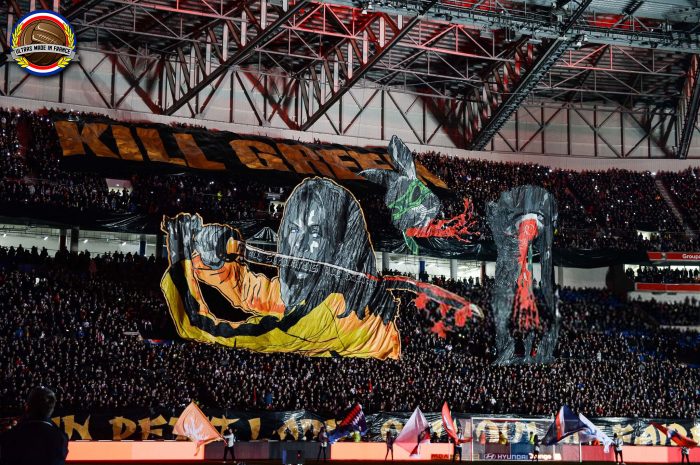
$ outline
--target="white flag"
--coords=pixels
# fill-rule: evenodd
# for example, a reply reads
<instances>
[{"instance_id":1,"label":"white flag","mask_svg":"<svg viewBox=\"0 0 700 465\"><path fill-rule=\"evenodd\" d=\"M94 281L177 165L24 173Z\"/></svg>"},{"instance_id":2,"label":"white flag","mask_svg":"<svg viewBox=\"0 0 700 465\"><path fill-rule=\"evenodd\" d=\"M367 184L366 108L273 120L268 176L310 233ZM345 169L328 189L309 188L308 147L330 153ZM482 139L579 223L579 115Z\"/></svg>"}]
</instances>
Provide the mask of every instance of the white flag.
<instances>
[{"instance_id":1,"label":"white flag","mask_svg":"<svg viewBox=\"0 0 700 465\"><path fill-rule=\"evenodd\" d=\"M582 414L579 414L579 418L587 427L587 428L578 432L579 436L579 442L586 442L596 440L603 444L605 453L608 453L612 441L610 437L600 430L589 420Z\"/></svg>"}]
</instances>

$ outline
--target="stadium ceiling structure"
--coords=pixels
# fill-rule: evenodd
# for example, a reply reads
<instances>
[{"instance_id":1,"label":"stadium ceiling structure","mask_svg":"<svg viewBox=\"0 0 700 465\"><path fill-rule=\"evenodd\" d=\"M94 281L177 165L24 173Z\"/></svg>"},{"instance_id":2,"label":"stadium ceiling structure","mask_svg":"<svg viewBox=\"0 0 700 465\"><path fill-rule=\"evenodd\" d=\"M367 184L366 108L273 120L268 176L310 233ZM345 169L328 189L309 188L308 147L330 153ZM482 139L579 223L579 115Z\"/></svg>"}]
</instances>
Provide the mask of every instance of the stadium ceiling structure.
<instances>
[{"instance_id":1,"label":"stadium ceiling structure","mask_svg":"<svg viewBox=\"0 0 700 465\"><path fill-rule=\"evenodd\" d=\"M93 82L91 68L77 63L107 108L118 108L127 95L138 95L154 114L195 117L204 113L224 81L239 82L241 90L252 87L263 96L262 106L243 90L260 126L267 126L275 115L291 130L312 130L321 120L342 136L377 97L394 100L393 90L408 94L431 115L457 148L483 150L525 100L542 100L555 109L577 111L575 105L609 104L625 111L669 157L685 158L696 125L700 96L698 52L700 45L700 2L692 0L250 0L52 0L10 0L0 13L0 24L8 26L0 41L7 61L10 27L18 17L36 8L57 9L73 23L81 49L103 53L115 72L129 83L127 90L106 89ZM429 144L432 137L399 111L419 142ZM346 115L336 104L344 98L355 100L357 109ZM12 84L7 78L0 94L11 96L23 81ZM361 101L349 91L361 85L371 96ZM595 132L602 125L582 117ZM543 116L538 124L544 129L551 118Z\"/></svg>"}]
</instances>

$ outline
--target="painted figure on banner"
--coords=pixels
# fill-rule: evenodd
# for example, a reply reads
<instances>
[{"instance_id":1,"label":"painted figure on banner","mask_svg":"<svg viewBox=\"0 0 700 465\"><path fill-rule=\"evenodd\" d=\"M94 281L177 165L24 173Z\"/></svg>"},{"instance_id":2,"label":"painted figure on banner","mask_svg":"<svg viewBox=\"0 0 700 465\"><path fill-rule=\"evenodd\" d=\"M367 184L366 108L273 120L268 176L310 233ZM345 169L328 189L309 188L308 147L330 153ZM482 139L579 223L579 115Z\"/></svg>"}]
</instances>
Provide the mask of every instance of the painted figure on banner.
<instances>
[{"instance_id":1,"label":"painted figure on banner","mask_svg":"<svg viewBox=\"0 0 700 465\"><path fill-rule=\"evenodd\" d=\"M419 283L404 277L378 277L375 258L362 210L358 202L348 190L326 178L308 178L298 185L287 200L278 233L277 251L264 250L247 244L238 230L223 224L205 224L200 216L186 213L164 219L163 229L167 236L170 265L163 278L161 286L180 335L186 338L264 352L294 352L317 356L345 356L387 358L398 358L400 354L400 338L396 325L397 301L392 291L407 290L424 296L468 317L481 310L454 294L426 283Z\"/></svg>"},{"instance_id":2,"label":"painted figure on banner","mask_svg":"<svg viewBox=\"0 0 700 465\"><path fill-rule=\"evenodd\" d=\"M492 303L496 324L497 363L504 364L512 363L547 362L552 360L559 329L559 316L556 307L553 270L552 251L553 236L558 214L556 199L545 189L534 186L520 186L501 194L499 200L488 204L487 213L495 244L498 252ZM534 287L533 262L535 255L539 256L541 274L540 286L544 307L538 308Z\"/></svg>"}]
</instances>

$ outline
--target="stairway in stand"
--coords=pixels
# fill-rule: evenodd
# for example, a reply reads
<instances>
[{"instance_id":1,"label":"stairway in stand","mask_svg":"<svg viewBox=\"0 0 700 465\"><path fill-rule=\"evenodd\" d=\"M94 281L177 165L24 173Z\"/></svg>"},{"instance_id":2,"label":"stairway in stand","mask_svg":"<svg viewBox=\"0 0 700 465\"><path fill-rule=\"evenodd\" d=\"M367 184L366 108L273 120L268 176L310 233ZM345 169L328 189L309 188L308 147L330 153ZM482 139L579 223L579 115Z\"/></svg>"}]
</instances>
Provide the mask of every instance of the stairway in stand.
<instances>
[{"instance_id":1,"label":"stairway in stand","mask_svg":"<svg viewBox=\"0 0 700 465\"><path fill-rule=\"evenodd\" d=\"M655 181L656 186L662 197L670 208L674 215L682 226L687 236L693 239L697 239L697 232L692 229L685 220L668 190L661 180L657 178Z\"/></svg>"}]
</instances>

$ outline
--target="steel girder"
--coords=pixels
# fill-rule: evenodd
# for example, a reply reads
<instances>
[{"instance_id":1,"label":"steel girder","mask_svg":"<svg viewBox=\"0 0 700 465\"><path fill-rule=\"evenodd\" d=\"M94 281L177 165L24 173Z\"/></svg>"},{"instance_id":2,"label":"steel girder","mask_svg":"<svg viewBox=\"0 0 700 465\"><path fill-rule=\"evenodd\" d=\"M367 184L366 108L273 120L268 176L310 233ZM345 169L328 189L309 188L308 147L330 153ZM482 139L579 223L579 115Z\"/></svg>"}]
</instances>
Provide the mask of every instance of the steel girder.
<instances>
[{"instance_id":1,"label":"steel girder","mask_svg":"<svg viewBox=\"0 0 700 465\"><path fill-rule=\"evenodd\" d=\"M100 2L100 0L81 0L83 1L74 2L67 10L63 12L64 17L70 21L76 17L81 13L87 10L89 10L94 6Z\"/></svg>"},{"instance_id":2,"label":"steel girder","mask_svg":"<svg viewBox=\"0 0 700 465\"><path fill-rule=\"evenodd\" d=\"M483 150L486 145L510 117L543 77L572 43L572 39L566 38L566 34L572 28L592 2L592 0L583 0L574 13L560 29L560 37L551 42L530 69L521 78L512 92L494 111L471 142L470 147L476 150Z\"/></svg>"},{"instance_id":3,"label":"steel girder","mask_svg":"<svg viewBox=\"0 0 700 465\"><path fill-rule=\"evenodd\" d=\"M522 37L509 45L500 56L508 60L504 62L494 61L476 76L481 84L465 89L465 97L459 102L452 103L438 95L424 95L423 100L453 143L458 147L466 148L481 126L482 121L488 120L490 110L497 108L500 103L502 96L508 95L511 91L511 86L519 80L523 70L529 68L533 59L534 45L529 43L527 37Z\"/></svg>"},{"instance_id":4,"label":"steel girder","mask_svg":"<svg viewBox=\"0 0 700 465\"><path fill-rule=\"evenodd\" d=\"M195 96L208 86L216 79L225 73L228 69L241 63L249 57L257 47L267 40L283 25L309 3L309 0L299 0L292 6L273 23L259 32L257 36L241 48L232 56L223 62L212 71L208 73L202 69L204 75L201 80L184 95L163 112L168 115L173 114ZM195 47L195 52L200 49Z\"/></svg>"},{"instance_id":5,"label":"steel girder","mask_svg":"<svg viewBox=\"0 0 700 465\"><path fill-rule=\"evenodd\" d=\"M688 53L696 49L700 41L700 34L692 28L682 27L663 30L668 19L656 18L652 19L636 16L632 11L635 5L631 4L619 16L611 19L604 15L599 18L594 15L589 15L569 31L570 38L585 34L588 41L593 44L648 48ZM438 19L449 14L453 23L484 30L509 29L517 35L527 35L543 39L556 39L560 37L560 29L555 19L554 10L559 8L549 3L550 8L537 9L527 2L475 1L457 2L443 2L439 3L433 11L427 15L427 19ZM377 11L393 14L405 14L411 11L413 0L395 0L374 5ZM338 5L357 5L357 0L321 0ZM565 1L568 7L576 8L580 1ZM681 5L676 5L678 11L684 10ZM698 21L687 20L693 24Z\"/></svg>"},{"instance_id":6,"label":"steel girder","mask_svg":"<svg viewBox=\"0 0 700 465\"><path fill-rule=\"evenodd\" d=\"M496 133L506 122L530 93L542 78L554 64L569 46L569 41L565 40L556 40L551 42L544 52L527 73L520 80L512 92L495 110L486 121L469 145L472 150L483 150L488 143Z\"/></svg>"},{"instance_id":7,"label":"steel girder","mask_svg":"<svg viewBox=\"0 0 700 465\"><path fill-rule=\"evenodd\" d=\"M693 134L695 132L698 115L700 108L700 60L697 55L693 55L690 60L687 78L684 88L685 94L684 96L689 98L684 114L684 119L677 151L677 157L681 159L687 158Z\"/></svg>"},{"instance_id":8,"label":"steel girder","mask_svg":"<svg viewBox=\"0 0 700 465\"><path fill-rule=\"evenodd\" d=\"M590 13L571 30L571 37L586 35L590 43L648 48L657 48L670 51L691 52L700 44L700 34L687 25L695 25L700 14L700 8L689 8L681 2L668 2L667 11L661 11L652 18L638 16L644 0L630 0L626 7L615 15ZM518 35L528 35L543 39L553 39L559 37L558 27L552 20L563 7L567 8L566 12L576 8L577 0L559 0L556 5L546 2L499 1L490 0L454 2L441 0L434 9L425 16L427 20L437 20L449 15L452 23L484 30L496 30L508 28ZM192 3L177 1L148 2L140 0L84 0L77 3L68 0L64 0L65 12L77 20L79 16L101 3L120 6L147 9L154 12L173 13L192 18L224 19L229 17L225 9L217 9L222 0L202 2L203 7L194 8ZM373 2L375 11L393 15L412 16L415 12L415 0L394 0ZM361 0L334 0L327 3L338 6L359 6ZM143 28L137 32L147 37L148 30ZM606 10L600 3L596 8ZM667 28L670 20L673 27Z\"/></svg>"},{"instance_id":9,"label":"steel girder","mask_svg":"<svg viewBox=\"0 0 700 465\"><path fill-rule=\"evenodd\" d=\"M437 0L430 0L420 7L420 12L416 15L405 25L400 30L396 31L392 39L381 48L358 69L352 72L346 79L342 86L333 92L330 98L323 103L301 126L301 130L307 130L319 119L351 88L377 63L395 46L418 24L424 14L437 3Z\"/></svg>"},{"instance_id":10,"label":"steel girder","mask_svg":"<svg viewBox=\"0 0 700 465\"><path fill-rule=\"evenodd\" d=\"M326 116L337 133L343 134L356 123L368 105L382 99L389 107L399 92L418 97L413 107L423 102L428 117L438 119L441 128L405 122L418 139L429 143L442 129L458 147L464 147L478 129L482 118L514 91L514 86L540 53L543 47L524 41L517 52L502 48L503 27L497 14L474 7L447 21L445 4L438 4L382 59L366 70L365 79L356 81L355 88L337 102L349 102ZM129 96L138 96L152 113L163 113L170 108L168 102L179 102L203 79L249 42L268 24L256 0L216 1L216 11L204 7L195 11L190 3L179 1L103 0L97 7L105 6L99 16L92 13L89 0L76 4L73 22L78 34L99 34L99 42L82 41L81 47L106 53L117 75L126 78L127 88L103 85L93 67L82 69L106 108L129 109ZM193 115L202 114L211 101L223 96L215 93L225 79L248 86L245 95L260 125L268 125L278 115L290 129L298 129L313 116L325 117L317 111L341 88L347 77L353 75L390 40L401 23L396 15L387 14L382 5L374 2L374 9L362 16L359 8L343 7L343 0L332 3L312 3L303 16L317 8L324 13L324 20L300 21L301 13L279 28L273 39L261 41L232 73L222 73L183 105ZM649 49L648 62L634 50L615 44L598 53L596 61L571 51L562 55L533 91L554 100L579 94L586 101L595 100L617 104L624 98L631 97L630 107L668 96L668 84L679 76L679 70L663 64L664 48ZM642 27L634 16L639 2L632 1L624 13L631 16L613 29L634 24L639 26L640 41L657 32ZM490 17L493 39L472 26L482 16ZM505 3L502 19L522 19L511 3ZM16 94L27 80L23 77L3 89L9 94ZM8 12L16 18L15 6L26 10L30 0L13 0ZM596 45L594 34L580 51L604 48ZM127 12L135 14L136 22L118 21ZM575 31L593 27L583 20L574 27ZM408 15L415 11L402 8L394 10ZM512 148L529 144L526 137ZM408 108L397 96L398 106ZM277 19L279 11L269 13ZM487 0L482 6L495 4Z\"/></svg>"}]
</instances>

